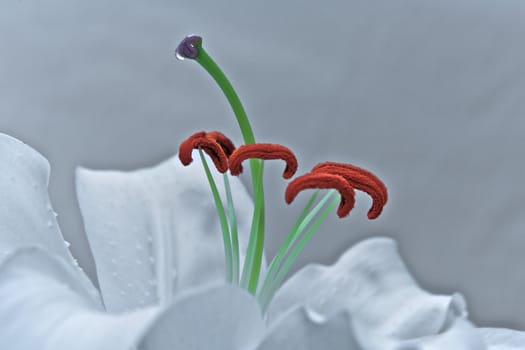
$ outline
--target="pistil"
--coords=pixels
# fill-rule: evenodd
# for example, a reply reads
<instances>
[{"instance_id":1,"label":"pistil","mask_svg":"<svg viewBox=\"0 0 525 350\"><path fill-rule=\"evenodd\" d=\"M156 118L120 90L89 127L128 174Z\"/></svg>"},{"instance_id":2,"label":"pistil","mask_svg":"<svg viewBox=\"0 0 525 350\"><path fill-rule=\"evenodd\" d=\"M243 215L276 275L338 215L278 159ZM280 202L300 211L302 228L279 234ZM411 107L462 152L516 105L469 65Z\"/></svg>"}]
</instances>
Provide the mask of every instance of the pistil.
<instances>
[{"instance_id":1,"label":"pistil","mask_svg":"<svg viewBox=\"0 0 525 350\"><path fill-rule=\"evenodd\" d=\"M255 143L255 139L252 128L244 108L237 94L229 80L212 58L207 53L202 46L202 39L200 36L192 35L185 38L179 45L176 50L176 56L180 59L194 59L209 73L219 86L225 95L231 106L240 128L245 144L251 144ZM255 204L254 213L252 219L252 230L250 234L246 259L250 269L247 285L248 289L251 293L255 293L257 288L264 247L265 207L264 200L264 190L262 181L263 175L263 166L260 161L253 159L250 162L253 191L255 199Z\"/></svg>"}]
</instances>

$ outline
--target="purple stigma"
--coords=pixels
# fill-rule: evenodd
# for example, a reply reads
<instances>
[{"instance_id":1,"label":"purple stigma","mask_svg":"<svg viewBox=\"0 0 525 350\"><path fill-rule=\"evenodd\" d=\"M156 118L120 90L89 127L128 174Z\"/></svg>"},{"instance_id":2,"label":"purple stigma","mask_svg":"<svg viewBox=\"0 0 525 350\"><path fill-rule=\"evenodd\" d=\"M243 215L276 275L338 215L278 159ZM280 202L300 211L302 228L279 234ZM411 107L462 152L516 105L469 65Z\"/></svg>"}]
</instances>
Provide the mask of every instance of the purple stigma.
<instances>
[{"instance_id":1,"label":"purple stigma","mask_svg":"<svg viewBox=\"0 0 525 350\"><path fill-rule=\"evenodd\" d=\"M186 58L193 59L197 58L200 52L199 50L202 43L202 37L195 35L189 35L181 41L176 50L176 54L177 58L182 59Z\"/></svg>"}]
</instances>

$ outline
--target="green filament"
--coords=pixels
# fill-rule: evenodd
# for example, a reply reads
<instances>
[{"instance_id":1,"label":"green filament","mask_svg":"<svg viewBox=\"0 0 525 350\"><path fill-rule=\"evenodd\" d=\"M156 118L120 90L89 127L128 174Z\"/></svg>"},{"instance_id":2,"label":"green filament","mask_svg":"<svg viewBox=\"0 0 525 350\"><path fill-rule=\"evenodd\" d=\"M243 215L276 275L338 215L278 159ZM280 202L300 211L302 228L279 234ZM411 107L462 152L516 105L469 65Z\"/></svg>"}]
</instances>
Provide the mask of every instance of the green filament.
<instances>
[{"instance_id":1,"label":"green filament","mask_svg":"<svg viewBox=\"0 0 525 350\"><path fill-rule=\"evenodd\" d=\"M247 251L241 282L241 286L249 290L253 294L255 294L257 288L264 246L264 232L258 231L257 228L260 227L260 216L254 214L252 221L251 231ZM254 194L255 202L254 213L260 212L261 208L264 205L263 200L264 197L260 194L263 189L262 183L263 181L263 176L264 164L262 161L255 182L256 193Z\"/></svg>"},{"instance_id":2,"label":"green filament","mask_svg":"<svg viewBox=\"0 0 525 350\"><path fill-rule=\"evenodd\" d=\"M232 282L237 285L239 281L239 267L240 263L239 252L239 247L237 225L236 217L235 212L231 190L231 187L229 181L227 173L223 174L225 190L227 198L229 219L231 234L232 258Z\"/></svg>"},{"instance_id":3,"label":"green filament","mask_svg":"<svg viewBox=\"0 0 525 350\"><path fill-rule=\"evenodd\" d=\"M300 215L295 224L288 234L284 242L281 246L278 252L273 259L270 265L266 275L265 280L261 288L258 292L259 295L262 291L262 290L267 289L269 284L272 280L276 271L280 265L282 260L300 232L297 230L307 215L319 193L318 189L311 197L303 210Z\"/></svg>"},{"instance_id":4,"label":"green filament","mask_svg":"<svg viewBox=\"0 0 525 350\"><path fill-rule=\"evenodd\" d=\"M232 283L232 247L228 225L227 220L222 202L219 195L218 190L205 158L204 154L201 148L199 148L199 153L213 196L220 222L223 237L224 249L226 264L226 281Z\"/></svg>"},{"instance_id":5,"label":"green filament","mask_svg":"<svg viewBox=\"0 0 525 350\"><path fill-rule=\"evenodd\" d=\"M274 279L270 283L267 290L263 290L259 300L262 310L265 311L277 289L283 281L297 257L314 233L332 211L336 207L340 200L340 195L337 195L330 204L329 206L325 208L319 216L297 243L297 244L290 253ZM320 202L312 212L313 213L318 208L320 209L325 203ZM328 200L332 195L324 197Z\"/></svg>"}]
</instances>

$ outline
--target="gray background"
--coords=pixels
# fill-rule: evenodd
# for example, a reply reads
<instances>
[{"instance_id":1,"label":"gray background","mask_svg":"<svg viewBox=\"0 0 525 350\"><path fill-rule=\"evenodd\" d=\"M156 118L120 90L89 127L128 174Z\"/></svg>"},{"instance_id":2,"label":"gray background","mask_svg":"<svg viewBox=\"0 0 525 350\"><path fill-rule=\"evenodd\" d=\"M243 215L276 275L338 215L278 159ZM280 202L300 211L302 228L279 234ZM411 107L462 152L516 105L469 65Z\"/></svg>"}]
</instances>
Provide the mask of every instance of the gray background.
<instances>
[{"instance_id":1,"label":"gray background","mask_svg":"<svg viewBox=\"0 0 525 350\"><path fill-rule=\"evenodd\" d=\"M153 164L174 153L182 139L197 130L221 130L239 142L241 138L226 101L211 80L195 63L174 61L173 48L186 33L202 33L207 48L228 72L244 101L259 141L283 143L295 150L300 161L300 174L322 160L346 161L370 168L382 177L389 187L390 200L382 218L369 223L365 215L371 200L359 195L357 208L348 219L339 220L333 215L301 255L297 268L311 261L330 263L353 242L377 234L395 237L409 266L424 287L439 292L460 291L466 295L473 319L480 325L496 325L525 329L525 280L523 248L525 244L525 161L521 153L525 146L525 2L516 0L336 0L309 2L293 0L231 1L46 0L0 1L0 129L23 140L40 150L52 163L51 193L66 238L72 242L72 252L93 277L92 259L87 248L74 193L73 169L77 166L129 169ZM267 250L271 257L302 206L299 202L288 208L282 199L285 183L279 177L283 164L274 163L267 166L268 239Z\"/></svg>"}]
</instances>

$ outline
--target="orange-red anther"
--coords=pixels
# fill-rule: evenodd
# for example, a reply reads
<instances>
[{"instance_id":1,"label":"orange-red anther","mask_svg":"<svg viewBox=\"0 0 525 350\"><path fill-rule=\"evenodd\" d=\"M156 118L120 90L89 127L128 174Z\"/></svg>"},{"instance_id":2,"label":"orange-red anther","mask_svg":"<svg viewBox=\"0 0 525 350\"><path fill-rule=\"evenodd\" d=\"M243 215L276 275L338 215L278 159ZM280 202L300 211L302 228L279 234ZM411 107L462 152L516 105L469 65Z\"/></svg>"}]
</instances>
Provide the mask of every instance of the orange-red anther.
<instances>
[{"instance_id":1,"label":"orange-red anther","mask_svg":"<svg viewBox=\"0 0 525 350\"><path fill-rule=\"evenodd\" d=\"M308 173L296 178L288 184L285 194L285 201L289 204L293 201L299 192L305 189L337 189L341 195L341 201L337 211L337 215L342 218L348 215L353 208L355 203L355 193L353 187L348 183L344 177L338 175L323 173Z\"/></svg>"},{"instance_id":2,"label":"orange-red anther","mask_svg":"<svg viewBox=\"0 0 525 350\"><path fill-rule=\"evenodd\" d=\"M235 149L235 146L231 140L222 133L218 131L211 131L213 132L209 132L205 135L213 139L221 146L225 153L228 158L231 154L232 154Z\"/></svg>"},{"instance_id":3,"label":"orange-red anther","mask_svg":"<svg viewBox=\"0 0 525 350\"><path fill-rule=\"evenodd\" d=\"M193 149L200 148L209 155L219 172L224 173L228 170L228 158L225 151L219 142L213 138L208 136L206 132L202 131L194 134L184 141L181 144L179 148L179 158L183 165L188 166L193 160L192 155Z\"/></svg>"},{"instance_id":4,"label":"orange-red anther","mask_svg":"<svg viewBox=\"0 0 525 350\"><path fill-rule=\"evenodd\" d=\"M312 169L312 173L324 173L338 175L344 177L352 187L367 193L372 197L372 205L368 212L368 219L376 219L381 213L383 208L387 201L388 197L386 187L380 179L370 172L354 165L334 162L324 162L318 164Z\"/></svg>"},{"instance_id":5,"label":"orange-red anther","mask_svg":"<svg viewBox=\"0 0 525 350\"><path fill-rule=\"evenodd\" d=\"M231 174L237 176L242 172L242 162L247 159L255 158L264 160L281 159L286 162L286 167L283 173L283 177L287 179L291 178L296 172L298 165L296 157L290 149L284 146L276 144L249 144L241 146L234 151L229 158L229 165Z\"/></svg>"}]
</instances>

